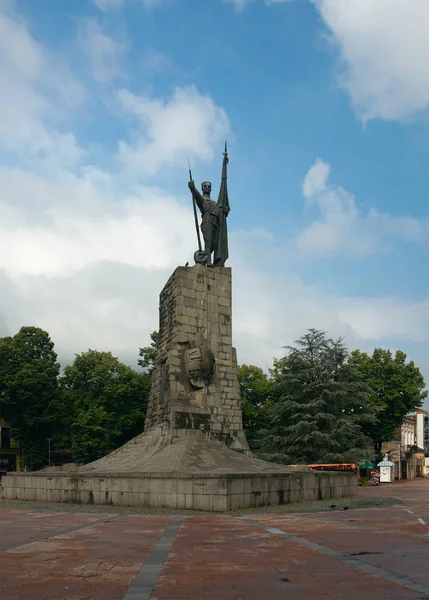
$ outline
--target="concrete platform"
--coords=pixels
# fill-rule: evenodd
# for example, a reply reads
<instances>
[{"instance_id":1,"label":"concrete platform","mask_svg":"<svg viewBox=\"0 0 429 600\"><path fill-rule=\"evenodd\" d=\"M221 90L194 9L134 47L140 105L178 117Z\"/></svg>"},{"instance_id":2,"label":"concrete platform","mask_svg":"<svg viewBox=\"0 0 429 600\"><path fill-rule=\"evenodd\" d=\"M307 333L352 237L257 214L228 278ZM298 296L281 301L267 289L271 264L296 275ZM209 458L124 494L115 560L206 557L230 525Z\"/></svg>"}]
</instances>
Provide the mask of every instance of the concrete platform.
<instances>
[{"instance_id":1,"label":"concrete platform","mask_svg":"<svg viewBox=\"0 0 429 600\"><path fill-rule=\"evenodd\" d=\"M4 498L46 502L64 502L121 506L144 506L199 510L211 512L224 512L256 507L354 496L357 490L357 480L353 474L343 473L312 472L304 467L277 466L227 449L223 444L196 437L188 437L161 448L150 457L138 453L134 464L127 463L121 455L108 457L73 472L48 470L31 473L12 473L3 478Z\"/></svg>"}]
</instances>

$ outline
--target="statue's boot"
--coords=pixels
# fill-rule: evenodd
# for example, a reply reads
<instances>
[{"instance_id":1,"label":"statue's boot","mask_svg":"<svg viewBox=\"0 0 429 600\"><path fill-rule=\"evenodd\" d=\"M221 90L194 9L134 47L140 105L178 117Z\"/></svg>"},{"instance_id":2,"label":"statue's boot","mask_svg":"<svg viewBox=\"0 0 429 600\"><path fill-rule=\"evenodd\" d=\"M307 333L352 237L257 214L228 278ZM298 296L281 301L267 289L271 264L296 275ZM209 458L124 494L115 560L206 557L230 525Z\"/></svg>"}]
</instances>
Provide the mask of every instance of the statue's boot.
<instances>
[{"instance_id":1,"label":"statue's boot","mask_svg":"<svg viewBox=\"0 0 429 600\"><path fill-rule=\"evenodd\" d=\"M208 248L206 244L205 248L205 252L207 257L207 260L206 265L209 266L214 266L211 260L211 258L210 245Z\"/></svg>"}]
</instances>

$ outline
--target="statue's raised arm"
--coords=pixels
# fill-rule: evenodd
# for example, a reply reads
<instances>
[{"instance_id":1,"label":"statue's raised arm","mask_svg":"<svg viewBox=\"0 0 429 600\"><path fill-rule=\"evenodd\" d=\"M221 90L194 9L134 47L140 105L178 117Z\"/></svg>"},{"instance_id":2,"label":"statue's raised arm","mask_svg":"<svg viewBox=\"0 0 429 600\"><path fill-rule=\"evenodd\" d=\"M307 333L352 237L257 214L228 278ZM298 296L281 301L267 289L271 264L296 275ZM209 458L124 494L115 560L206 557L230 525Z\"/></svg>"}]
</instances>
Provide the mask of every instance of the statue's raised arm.
<instances>
[{"instance_id":1,"label":"statue's raised arm","mask_svg":"<svg viewBox=\"0 0 429 600\"><path fill-rule=\"evenodd\" d=\"M191 179L188 184L188 186L197 205L201 212L203 212L204 200L202 195L196 187L195 182Z\"/></svg>"}]
</instances>

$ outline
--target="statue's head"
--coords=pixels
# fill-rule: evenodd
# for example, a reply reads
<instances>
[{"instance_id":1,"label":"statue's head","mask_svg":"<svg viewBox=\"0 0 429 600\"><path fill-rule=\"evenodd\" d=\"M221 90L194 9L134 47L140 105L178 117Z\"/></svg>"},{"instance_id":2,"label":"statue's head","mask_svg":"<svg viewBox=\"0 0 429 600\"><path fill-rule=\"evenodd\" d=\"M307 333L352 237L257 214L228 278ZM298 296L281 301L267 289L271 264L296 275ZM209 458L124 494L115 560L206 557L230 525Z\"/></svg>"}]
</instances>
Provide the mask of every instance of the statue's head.
<instances>
[{"instance_id":1,"label":"statue's head","mask_svg":"<svg viewBox=\"0 0 429 600\"><path fill-rule=\"evenodd\" d=\"M212 187L211 182L207 181L204 181L201 185L203 193L204 194L209 196L211 192Z\"/></svg>"}]
</instances>

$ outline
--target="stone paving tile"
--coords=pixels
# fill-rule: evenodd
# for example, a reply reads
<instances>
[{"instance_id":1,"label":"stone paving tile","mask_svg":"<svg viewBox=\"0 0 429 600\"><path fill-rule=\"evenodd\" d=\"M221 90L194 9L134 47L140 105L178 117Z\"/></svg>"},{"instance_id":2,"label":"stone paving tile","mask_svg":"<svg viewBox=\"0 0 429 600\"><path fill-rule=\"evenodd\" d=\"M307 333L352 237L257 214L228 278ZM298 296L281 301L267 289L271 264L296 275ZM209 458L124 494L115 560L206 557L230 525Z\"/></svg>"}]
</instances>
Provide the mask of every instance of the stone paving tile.
<instances>
[{"instance_id":1,"label":"stone paving tile","mask_svg":"<svg viewBox=\"0 0 429 600\"><path fill-rule=\"evenodd\" d=\"M325 532L335 529L339 534L343 531L348 534L352 531L373 533L374 535L386 533L392 535L399 532L405 536L411 533L410 537L426 537L429 530L429 526L420 524L415 517L409 520L408 515L404 516L404 521L393 519L389 516L385 515L380 521L375 522L363 516L360 518L351 518L352 512L349 519L338 519L335 514L331 514L329 518L324 515L314 515L304 517L296 516L253 515L251 518L260 522L269 523L277 522L287 524L290 532L295 534L309 532L320 532L321 536Z\"/></svg>"},{"instance_id":2,"label":"stone paving tile","mask_svg":"<svg viewBox=\"0 0 429 600\"><path fill-rule=\"evenodd\" d=\"M334 514L330 523L317 521L314 517L310 520L303 517L295 517L254 515L253 520L284 531L288 533L337 551L347 556L357 556L360 561L395 573L429 585L429 537L419 539L394 535L387 530L383 531L370 531L362 529L354 524L348 528L344 521L337 525L332 522ZM385 514L385 520L389 522L389 516Z\"/></svg>"},{"instance_id":3,"label":"stone paving tile","mask_svg":"<svg viewBox=\"0 0 429 600\"><path fill-rule=\"evenodd\" d=\"M29 544L0 554L0 599L5 600L117 600L121 600L130 583L170 520L168 517L146 517L124 516L116 520L99 524L40 542Z\"/></svg>"},{"instance_id":4,"label":"stone paving tile","mask_svg":"<svg viewBox=\"0 0 429 600\"><path fill-rule=\"evenodd\" d=\"M4 545L24 542L44 535L48 535L62 529L92 522L104 517L112 517L112 515L76 513L75 514L63 513L38 513L8 510L0 510L0 547Z\"/></svg>"},{"instance_id":5,"label":"stone paving tile","mask_svg":"<svg viewBox=\"0 0 429 600\"><path fill-rule=\"evenodd\" d=\"M377 516L372 518L364 514L356 515L354 511L347 514L350 516L340 519L328 513L312 515L310 519L314 517L319 522L324 522L327 524L334 522L352 527L372 529L376 530L407 533L415 535L426 535L429 530L429 524L422 524L418 521L416 516L412 516L406 513L396 516L390 514L387 520L385 515Z\"/></svg>"},{"instance_id":6,"label":"stone paving tile","mask_svg":"<svg viewBox=\"0 0 429 600\"><path fill-rule=\"evenodd\" d=\"M192 518L185 521L175 541L153 596L153 600L180 598L204 600L220 599L231 600L246 600L288 598L299 600L310 598L367 598L373 600L396 598L404 600L421 598L421 594L398 586L372 575L364 574L359 570L313 551L255 528L230 516L212 518Z\"/></svg>"}]
</instances>

